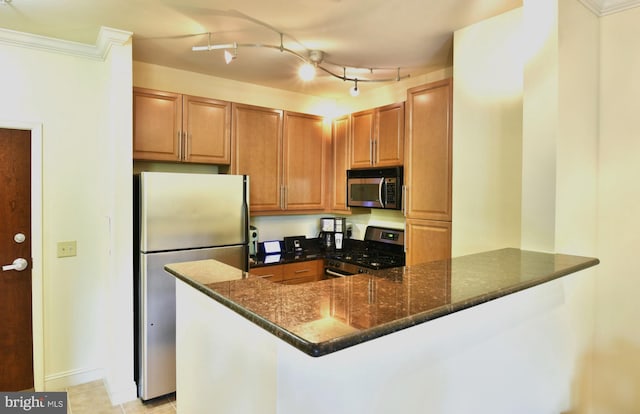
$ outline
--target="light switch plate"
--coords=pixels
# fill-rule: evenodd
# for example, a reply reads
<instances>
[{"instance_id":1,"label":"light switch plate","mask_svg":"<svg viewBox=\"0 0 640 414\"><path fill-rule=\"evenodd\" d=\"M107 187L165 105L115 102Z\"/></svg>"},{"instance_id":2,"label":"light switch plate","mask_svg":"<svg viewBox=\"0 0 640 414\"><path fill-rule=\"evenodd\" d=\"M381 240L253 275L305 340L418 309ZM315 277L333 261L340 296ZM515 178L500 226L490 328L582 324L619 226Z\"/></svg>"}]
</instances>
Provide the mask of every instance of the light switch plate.
<instances>
[{"instance_id":1,"label":"light switch plate","mask_svg":"<svg viewBox=\"0 0 640 414\"><path fill-rule=\"evenodd\" d=\"M62 257L67 257L76 256L77 252L77 245L76 241L66 241L62 242L57 242L57 257L61 258Z\"/></svg>"}]
</instances>

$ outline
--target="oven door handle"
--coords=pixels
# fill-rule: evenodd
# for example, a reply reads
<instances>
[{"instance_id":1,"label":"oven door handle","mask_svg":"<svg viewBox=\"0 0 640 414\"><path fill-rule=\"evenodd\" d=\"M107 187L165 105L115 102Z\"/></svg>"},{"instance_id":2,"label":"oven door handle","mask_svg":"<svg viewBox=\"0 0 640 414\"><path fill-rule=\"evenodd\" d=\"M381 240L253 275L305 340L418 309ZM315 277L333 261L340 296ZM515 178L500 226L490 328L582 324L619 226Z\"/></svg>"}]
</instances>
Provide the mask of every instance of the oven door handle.
<instances>
[{"instance_id":1,"label":"oven door handle","mask_svg":"<svg viewBox=\"0 0 640 414\"><path fill-rule=\"evenodd\" d=\"M339 277L345 277L350 275L348 274L344 274L333 271L329 269L325 269L325 273L332 276Z\"/></svg>"}]
</instances>

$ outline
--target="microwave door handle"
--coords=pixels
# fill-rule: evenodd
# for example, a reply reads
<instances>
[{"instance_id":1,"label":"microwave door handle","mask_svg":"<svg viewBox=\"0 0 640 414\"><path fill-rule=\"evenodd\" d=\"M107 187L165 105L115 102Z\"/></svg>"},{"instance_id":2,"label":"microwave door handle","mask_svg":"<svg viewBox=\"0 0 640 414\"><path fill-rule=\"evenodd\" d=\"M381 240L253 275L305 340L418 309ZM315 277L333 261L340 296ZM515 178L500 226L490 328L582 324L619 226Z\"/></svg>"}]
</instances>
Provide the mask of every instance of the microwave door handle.
<instances>
[{"instance_id":1,"label":"microwave door handle","mask_svg":"<svg viewBox=\"0 0 640 414\"><path fill-rule=\"evenodd\" d=\"M384 208L386 203L386 201L383 197L383 189L385 184L385 180L383 177L380 181L379 186L379 200L382 208Z\"/></svg>"}]
</instances>

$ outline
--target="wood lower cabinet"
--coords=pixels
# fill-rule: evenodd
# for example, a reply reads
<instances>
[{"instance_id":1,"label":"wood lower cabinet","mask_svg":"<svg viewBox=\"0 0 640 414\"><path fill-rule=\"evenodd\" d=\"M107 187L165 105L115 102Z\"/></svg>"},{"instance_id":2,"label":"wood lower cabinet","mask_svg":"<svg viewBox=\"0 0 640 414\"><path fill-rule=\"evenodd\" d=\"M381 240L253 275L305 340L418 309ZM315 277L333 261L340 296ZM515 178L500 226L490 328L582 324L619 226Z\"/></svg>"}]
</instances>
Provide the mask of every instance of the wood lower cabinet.
<instances>
[{"instance_id":1,"label":"wood lower cabinet","mask_svg":"<svg viewBox=\"0 0 640 414\"><path fill-rule=\"evenodd\" d=\"M297 262L284 265L283 274L283 284L299 284L317 281L322 279L324 268L324 260L313 260L311 261Z\"/></svg>"},{"instance_id":2,"label":"wood lower cabinet","mask_svg":"<svg viewBox=\"0 0 640 414\"><path fill-rule=\"evenodd\" d=\"M331 170L332 182L330 207L332 211L339 212L344 212L348 211L346 193L346 171L349 167L349 117L345 116L340 118L335 119L332 124L332 157Z\"/></svg>"},{"instance_id":3,"label":"wood lower cabinet","mask_svg":"<svg viewBox=\"0 0 640 414\"><path fill-rule=\"evenodd\" d=\"M431 261L447 259L451 257L451 251L452 223L444 221L419 220L407 219L405 230L406 258L406 265L412 265Z\"/></svg>"},{"instance_id":4,"label":"wood lower cabinet","mask_svg":"<svg viewBox=\"0 0 640 414\"><path fill-rule=\"evenodd\" d=\"M230 150L231 106L229 102L168 92L139 88L133 88L133 158L139 160L166 161L228 165L231 159Z\"/></svg>"},{"instance_id":5,"label":"wood lower cabinet","mask_svg":"<svg viewBox=\"0 0 640 414\"><path fill-rule=\"evenodd\" d=\"M266 279L276 283L280 283L288 285L305 283L317 281L322 279L324 271L324 261L320 259L317 260L305 261L285 264L271 265L253 268L250 269L249 273L250 277L257 277Z\"/></svg>"},{"instance_id":6,"label":"wood lower cabinet","mask_svg":"<svg viewBox=\"0 0 640 414\"><path fill-rule=\"evenodd\" d=\"M250 204L251 212L278 211L282 209L282 147L283 111L279 110L240 104L233 104L232 109L232 140L234 144L232 172L236 174L245 174L249 176L250 182Z\"/></svg>"},{"instance_id":7,"label":"wood lower cabinet","mask_svg":"<svg viewBox=\"0 0 640 414\"><path fill-rule=\"evenodd\" d=\"M403 102L351 114L351 124L350 145L351 149L350 168L359 168L393 166L403 165L404 137L405 111Z\"/></svg>"},{"instance_id":8,"label":"wood lower cabinet","mask_svg":"<svg viewBox=\"0 0 640 414\"><path fill-rule=\"evenodd\" d=\"M249 277L256 277L278 283L283 281L283 270L285 265L270 265L261 267L251 268L249 272Z\"/></svg>"}]
</instances>

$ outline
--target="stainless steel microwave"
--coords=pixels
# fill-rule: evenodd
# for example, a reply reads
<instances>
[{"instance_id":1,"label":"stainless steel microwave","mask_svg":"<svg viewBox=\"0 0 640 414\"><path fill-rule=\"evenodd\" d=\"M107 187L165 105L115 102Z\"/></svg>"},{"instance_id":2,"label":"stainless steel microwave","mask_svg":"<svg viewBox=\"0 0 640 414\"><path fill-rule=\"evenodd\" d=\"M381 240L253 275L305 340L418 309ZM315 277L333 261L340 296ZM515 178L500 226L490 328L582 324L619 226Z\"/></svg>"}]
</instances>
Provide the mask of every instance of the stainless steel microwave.
<instances>
[{"instance_id":1,"label":"stainless steel microwave","mask_svg":"<svg viewBox=\"0 0 640 414\"><path fill-rule=\"evenodd\" d=\"M356 169L347 171L347 205L353 207L362 207L388 209L394 209L398 210L402 208L402 193L403 171L403 167L390 167L384 168Z\"/></svg>"}]
</instances>

